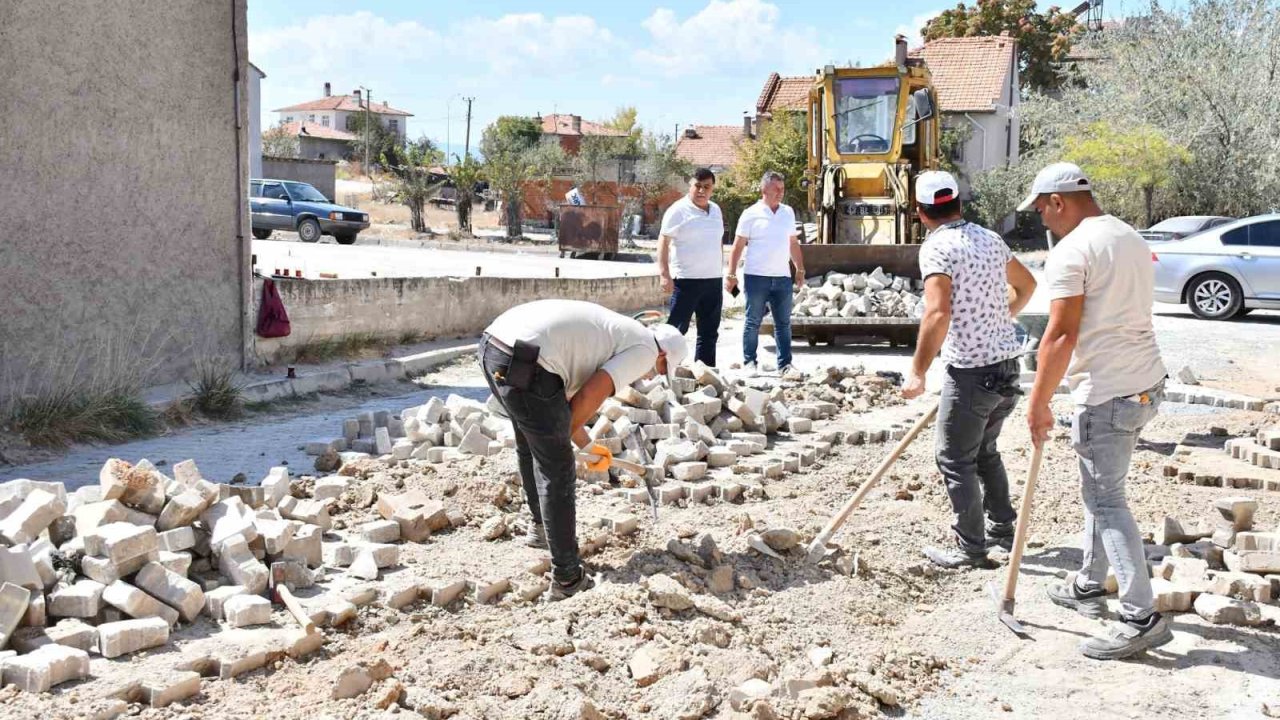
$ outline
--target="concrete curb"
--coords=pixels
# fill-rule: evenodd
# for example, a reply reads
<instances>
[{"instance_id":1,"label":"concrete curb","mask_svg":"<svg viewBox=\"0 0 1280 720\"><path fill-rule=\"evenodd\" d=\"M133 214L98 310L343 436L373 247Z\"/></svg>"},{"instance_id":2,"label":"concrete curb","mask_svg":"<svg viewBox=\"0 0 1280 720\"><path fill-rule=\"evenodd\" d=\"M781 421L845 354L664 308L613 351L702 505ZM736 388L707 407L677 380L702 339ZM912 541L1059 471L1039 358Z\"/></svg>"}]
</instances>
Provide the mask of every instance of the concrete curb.
<instances>
[{"instance_id":1,"label":"concrete curb","mask_svg":"<svg viewBox=\"0 0 1280 720\"><path fill-rule=\"evenodd\" d=\"M437 349L403 357L374 360L349 364L339 369L309 373L292 379L286 378L267 380L249 384L241 388L242 399L247 403L269 402L285 398L306 396L321 392L338 392L358 383L373 384L418 377L435 368L476 352L476 344L469 343L461 346ZM163 409L170 401L152 403L156 409Z\"/></svg>"}]
</instances>

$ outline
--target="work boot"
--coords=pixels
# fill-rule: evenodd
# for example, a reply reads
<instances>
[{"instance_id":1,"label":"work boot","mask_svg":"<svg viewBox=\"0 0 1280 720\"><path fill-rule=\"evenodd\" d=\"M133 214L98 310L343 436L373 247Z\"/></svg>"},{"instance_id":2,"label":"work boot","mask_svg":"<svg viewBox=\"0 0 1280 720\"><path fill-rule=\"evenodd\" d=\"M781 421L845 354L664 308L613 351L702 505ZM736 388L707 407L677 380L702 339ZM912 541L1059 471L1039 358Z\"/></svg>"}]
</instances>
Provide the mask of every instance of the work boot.
<instances>
[{"instance_id":1,"label":"work boot","mask_svg":"<svg viewBox=\"0 0 1280 720\"><path fill-rule=\"evenodd\" d=\"M1102 618L1106 613L1106 607L1105 598L1112 593L1101 587L1091 590L1083 590L1073 581L1066 583L1052 585L1046 588L1046 594L1052 602L1062 607L1074 610L1086 617L1093 619Z\"/></svg>"},{"instance_id":2,"label":"work boot","mask_svg":"<svg viewBox=\"0 0 1280 720\"><path fill-rule=\"evenodd\" d=\"M935 564L948 569L954 569L967 567L980 568L991 568L992 564L985 551L978 553L970 553L958 548L946 549L929 546L923 549L924 555Z\"/></svg>"},{"instance_id":3,"label":"work boot","mask_svg":"<svg viewBox=\"0 0 1280 720\"><path fill-rule=\"evenodd\" d=\"M1080 651L1087 657L1100 660L1111 660L1125 658L1149 649L1165 645L1174 638L1168 623L1160 613L1154 613L1143 621L1125 620L1111 623L1103 636L1091 638L1080 644Z\"/></svg>"},{"instance_id":4,"label":"work boot","mask_svg":"<svg viewBox=\"0 0 1280 720\"><path fill-rule=\"evenodd\" d=\"M1014 541L1015 531L1015 527L1011 524L988 524L986 531L986 547L989 549L1000 548L1007 552L1012 552Z\"/></svg>"},{"instance_id":5,"label":"work boot","mask_svg":"<svg viewBox=\"0 0 1280 720\"><path fill-rule=\"evenodd\" d=\"M523 539L523 543L527 546L538 549L549 549L544 525L532 522L528 523Z\"/></svg>"},{"instance_id":6,"label":"work boot","mask_svg":"<svg viewBox=\"0 0 1280 720\"><path fill-rule=\"evenodd\" d=\"M566 583L552 578L548 601L553 602L565 599L592 588L596 583L583 567L579 567L577 577Z\"/></svg>"}]
</instances>

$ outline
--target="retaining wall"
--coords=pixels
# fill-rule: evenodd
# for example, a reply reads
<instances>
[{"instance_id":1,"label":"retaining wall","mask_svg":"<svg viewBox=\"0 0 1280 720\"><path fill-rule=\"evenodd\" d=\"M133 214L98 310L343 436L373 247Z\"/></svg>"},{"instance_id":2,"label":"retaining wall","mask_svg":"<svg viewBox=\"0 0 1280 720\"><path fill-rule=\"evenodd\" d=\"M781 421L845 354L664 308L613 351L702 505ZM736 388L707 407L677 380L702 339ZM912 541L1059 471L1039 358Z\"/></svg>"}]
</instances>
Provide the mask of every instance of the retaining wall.
<instances>
[{"instance_id":1,"label":"retaining wall","mask_svg":"<svg viewBox=\"0 0 1280 720\"><path fill-rule=\"evenodd\" d=\"M276 284L291 321L291 335L283 338L255 338L256 361L261 365L290 360L298 347L311 343L365 333L394 341L411 334L427 339L478 335L496 317L510 307L535 300L557 298L595 302L625 314L662 305L665 299L657 276L594 279L508 278L446 278L378 278L339 280L276 280ZM255 309L261 298L261 280L256 280L254 293Z\"/></svg>"}]
</instances>

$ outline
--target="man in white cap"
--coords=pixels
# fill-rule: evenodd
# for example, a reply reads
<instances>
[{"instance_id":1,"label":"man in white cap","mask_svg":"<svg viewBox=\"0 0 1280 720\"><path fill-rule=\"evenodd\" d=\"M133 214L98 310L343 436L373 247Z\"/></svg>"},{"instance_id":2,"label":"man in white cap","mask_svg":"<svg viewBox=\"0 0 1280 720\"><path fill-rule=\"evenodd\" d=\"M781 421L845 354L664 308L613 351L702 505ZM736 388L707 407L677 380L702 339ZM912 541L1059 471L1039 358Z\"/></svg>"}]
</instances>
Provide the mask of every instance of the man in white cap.
<instances>
[{"instance_id":1,"label":"man in white cap","mask_svg":"<svg viewBox=\"0 0 1280 720\"><path fill-rule=\"evenodd\" d=\"M1070 163L1056 163L1041 170L1019 211L1035 210L1051 233L1060 238L1047 259L1045 271L1051 304L1048 324L1040 346L1036 381L1029 400L1028 422L1034 443L1043 446L1055 421L1049 403L1065 374L1075 406L1071 436L1081 475L1084 510L1083 565L1075 580L1048 588L1051 601L1090 617L1100 617L1105 611L1107 565L1114 570L1119 586L1121 618L1105 635L1084 641L1080 650L1091 659L1119 659L1171 641L1172 634L1166 620L1156 612L1141 534L1125 500L1125 480L1139 433L1155 416L1163 398L1166 373L1151 322L1154 274L1149 247L1131 226L1103 212L1092 195L1090 182L1080 168Z\"/></svg>"},{"instance_id":2,"label":"man in white cap","mask_svg":"<svg viewBox=\"0 0 1280 720\"><path fill-rule=\"evenodd\" d=\"M513 307L491 322L479 343L479 358L490 389L509 415L515 430L519 471L533 521L524 541L534 547L549 547L554 568L550 599L559 600L590 588L594 584L582 567L576 537L576 470L574 445L602 459L588 466L593 470L608 470L612 456L607 447L591 442L584 425L616 391L655 371L670 376L689 353L683 335L669 324L647 328L636 320L592 303L566 300L541 300Z\"/></svg>"},{"instance_id":3,"label":"man in white cap","mask_svg":"<svg viewBox=\"0 0 1280 720\"><path fill-rule=\"evenodd\" d=\"M1037 284L1029 271L1018 261L998 234L963 219L957 180L948 172L930 171L919 174L916 183L917 214L929 232L918 257L925 284L925 307L912 366L901 393L909 399L924 393L926 374L940 349L946 368L937 422L936 461L945 482L954 515L954 545L949 548L925 547L924 554L935 564L949 568L988 566L988 547L1011 548L1016 514L1010 503L1008 480L997 443L1004 422L1014 408L1020 395L1018 358L1021 348L1012 318L1029 301Z\"/></svg>"}]
</instances>

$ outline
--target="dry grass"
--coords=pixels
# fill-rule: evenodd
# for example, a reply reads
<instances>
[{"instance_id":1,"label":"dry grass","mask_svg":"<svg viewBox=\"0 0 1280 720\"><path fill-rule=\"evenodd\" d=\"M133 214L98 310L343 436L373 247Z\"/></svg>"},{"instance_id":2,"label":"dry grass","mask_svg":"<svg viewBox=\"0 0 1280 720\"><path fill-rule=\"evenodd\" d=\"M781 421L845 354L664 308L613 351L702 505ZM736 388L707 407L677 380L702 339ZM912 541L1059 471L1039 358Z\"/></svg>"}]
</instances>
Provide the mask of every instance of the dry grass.
<instances>
[{"instance_id":1,"label":"dry grass","mask_svg":"<svg viewBox=\"0 0 1280 720\"><path fill-rule=\"evenodd\" d=\"M235 381L235 371L229 363L201 360L196 364L196 379L188 384L192 393L191 401L194 410L206 417L214 419L232 419L241 416L244 410L241 385Z\"/></svg>"},{"instance_id":2,"label":"dry grass","mask_svg":"<svg viewBox=\"0 0 1280 720\"><path fill-rule=\"evenodd\" d=\"M157 413L144 403L134 388L123 387L96 391L84 391L75 387L38 396L22 398L17 402L9 424L31 444L40 447L65 447L77 442L96 441L113 443L156 434L162 428Z\"/></svg>"},{"instance_id":3,"label":"dry grass","mask_svg":"<svg viewBox=\"0 0 1280 720\"><path fill-rule=\"evenodd\" d=\"M297 364L322 364L330 361L356 359L380 353L393 344L390 340L368 333L354 333L338 337L311 341L294 349L292 363Z\"/></svg>"}]
</instances>

